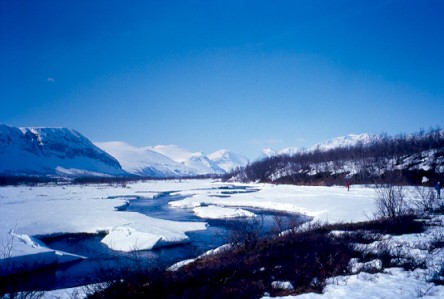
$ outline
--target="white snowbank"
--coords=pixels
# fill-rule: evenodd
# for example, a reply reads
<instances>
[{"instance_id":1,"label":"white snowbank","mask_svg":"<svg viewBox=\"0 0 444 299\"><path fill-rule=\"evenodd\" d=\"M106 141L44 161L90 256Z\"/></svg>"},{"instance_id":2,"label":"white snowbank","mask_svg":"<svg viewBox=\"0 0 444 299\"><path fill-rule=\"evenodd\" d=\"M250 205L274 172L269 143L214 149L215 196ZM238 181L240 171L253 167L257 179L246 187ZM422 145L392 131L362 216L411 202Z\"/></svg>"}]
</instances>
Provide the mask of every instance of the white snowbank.
<instances>
[{"instance_id":1,"label":"white snowbank","mask_svg":"<svg viewBox=\"0 0 444 299\"><path fill-rule=\"evenodd\" d=\"M86 258L84 257L60 251L56 251L49 248L44 244L38 240L25 234L17 234L12 231L8 232L9 233L0 232L0 277L21 272L68 262Z\"/></svg>"},{"instance_id":2,"label":"white snowbank","mask_svg":"<svg viewBox=\"0 0 444 299\"><path fill-rule=\"evenodd\" d=\"M255 217L256 215L249 211L243 209L235 208L228 208L217 206L212 205L208 206L195 207L193 210L194 214L200 218L215 219L237 218L250 217Z\"/></svg>"},{"instance_id":3,"label":"white snowbank","mask_svg":"<svg viewBox=\"0 0 444 299\"><path fill-rule=\"evenodd\" d=\"M46 299L80 299L87 298L89 294L93 293L96 290L100 290L106 288L108 284L107 283L99 284L94 284L77 287L71 288L61 289L42 292L41 297L40 296L37 298Z\"/></svg>"},{"instance_id":4,"label":"white snowbank","mask_svg":"<svg viewBox=\"0 0 444 299\"><path fill-rule=\"evenodd\" d=\"M182 267L186 265L190 264L203 257L213 255L232 248L232 244L225 244L213 249L209 250L205 252L196 258L194 259L189 259L178 262L174 264L167 269L170 271L176 271Z\"/></svg>"},{"instance_id":5,"label":"white snowbank","mask_svg":"<svg viewBox=\"0 0 444 299\"><path fill-rule=\"evenodd\" d=\"M335 277L327 280L327 285L323 291L323 294L309 293L296 296L274 297L272 298L299 299L322 299L327 298L332 299L336 298L349 299L387 298L407 299L414 298L444 298L444 287L440 286L436 286L432 283L428 283L423 280L424 270L416 270L412 272L405 271L399 268L391 268L381 273L371 274L363 272L356 275ZM271 297L264 297L261 299L268 299Z\"/></svg>"}]
</instances>

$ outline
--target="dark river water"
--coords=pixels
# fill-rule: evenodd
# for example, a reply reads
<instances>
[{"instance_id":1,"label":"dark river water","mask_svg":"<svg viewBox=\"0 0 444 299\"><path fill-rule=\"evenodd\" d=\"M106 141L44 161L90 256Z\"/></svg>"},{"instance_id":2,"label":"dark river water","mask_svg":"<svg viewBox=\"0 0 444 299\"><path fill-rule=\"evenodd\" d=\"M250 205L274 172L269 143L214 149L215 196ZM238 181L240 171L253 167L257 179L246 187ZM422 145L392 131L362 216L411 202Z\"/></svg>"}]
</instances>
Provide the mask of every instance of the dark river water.
<instances>
[{"instance_id":1,"label":"dark river water","mask_svg":"<svg viewBox=\"0 0 444 299\"><path fill-rule=\"evenodd\" d=\"M263 234L278 230L277 219L285 223L303 223L305 219L296 215L254 209L244 208L257 214L256 220L239 219L215 220L198 218L190 210L170 207L167 202L183 199L183 196L173 195L172 191L162 193L153 199L140 196L131 197L128 205L119 209L128 211L137 212L153 217L177 221L192 221L207 222L209 226L206 230L187 233L190 242L143 251L131 252L120 252L112 250L100 242L104 235L96 234L78 234L41 238L48 247L87 257L85 260L70 263L20 276L18 284L20 289L47 290L72 287L115 279L132 270L138 270L164 268L183 260L196 257L204 252L222 245L228 243L232 234L245 226L245 221L255 221ZM221 196L227 197L234 193L256 192L256 190L241 186L227 186L221 188Z\"/></svg>"}]
</instances>

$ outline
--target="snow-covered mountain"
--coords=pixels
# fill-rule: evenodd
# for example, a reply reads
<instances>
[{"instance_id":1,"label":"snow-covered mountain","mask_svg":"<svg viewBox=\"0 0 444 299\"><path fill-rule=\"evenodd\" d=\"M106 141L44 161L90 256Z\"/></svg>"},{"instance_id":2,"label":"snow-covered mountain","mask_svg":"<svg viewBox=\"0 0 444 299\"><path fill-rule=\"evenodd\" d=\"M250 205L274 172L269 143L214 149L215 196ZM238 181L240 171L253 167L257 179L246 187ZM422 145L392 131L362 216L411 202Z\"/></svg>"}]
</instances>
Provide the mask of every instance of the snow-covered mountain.
<instances>
[{"instance_id":1,"label":"snow-covered mountain","mask_svg":"<svg viewBox=\"0 0 444 299\"><path fill-rule=\"evenodd\" d=\"M300 151L298 148L294 147L289 147L278 151L268 148L263 149L261 153L261 154L257 160L260 160L266 158L272 157L278 155L293 155L299 152Z\"/></svg>"},{"instance_id":2,"label":"snow-covered mountain","mask_svg":"<svg viewBox=\"0 0 444 299\"><path fill-rule=\"evenodd\" d=\"M181 148L176 145L158 145L156 146L150 147L150 149L163 155L173 160L186 166L196 174L198 175L211 174L222 174L226 172L212 161L205 155L201 152L190 152Z\"/></svg>"},{"instance_id":3,"label":"snow-covered mountain","mask_svg":"<svg viewBox=\"0 0 444 299\"><path fill-rule=\"evenodd\" d=\"M0 124L0 175L38 175L61 176L117 176L126 175L119 163L116 159L100 149L77 131L65 128L18 128Z\"/></svg>"},{"instance_id":4,"label":"snow-covered mountain","mask_svg":"<svg viewBox=\"0 0 444 299\"><path fill-rule=\"evenodd\" d=\"M124 170L130 173L143 176L160 177L179 177L200 175L213 174L222 174L226 172L230 165L234 167L238 165L246 165L248 161L244 163L241 156L231 153L225 156L225 161L222 156L218 160L216 154L212 155L213 159L200 152L190 152L176 145L163 145L139 147L135 147L123 142L97 142L96 145L116 158L121 164Z\"/></svg>"},{"instance_id":5,"label":"snow-covered mountain","mask_svg":"<svg viewBox=\"0 0 444 299\"><path fill-rule=\"evenodd\" d=\"M298 148L294 147L288 147L283 149L278 152L279 155L290 155L290 156L295 154L301 151Z\"/></svg>"},{"instance_id":6,"label":"snow-covered mountain","mask_svg":"<svg viewBox=\"0 0 444 299\"><path fill-rule=\"evenodd\" d=\"M379 138L377 135L372 135L365 133L361 134L351 134L344 136L337 137L314 145L303 151L313 151L317 150L322 151L327 151L336 148L342 148L347 147L354 146L358 144L367 145ZM258 160L278 155L293 155L302 151L295 147L289 147L278 151L269 148L263 149L261 154Z\"/></svg>"},{"instance_id":7,"label":"snow-covered mountain","mask_svg":"<svg viewBox=\"0 0 444 299\"><path fill-rule=\"evenodd\" d=\"M135 147L124 142L115 141L117 142L97 142L94 144L117 159L120 163L125 171L129 173L141 176L154 177L171 177L192 175L194 174L188 167L169 158L153 150L149 147Z\"/></svg>"},{"instance_id":8,"label":"snow-covered mountain","mask_svg":"<svg viewBox=\"0 0 444 299\"><path fill-rule=\"evenodd\" d=\"M309 150L314 150L327 151L336 148L350 147L358 144L367 145L379 138L377 135L372 135L366 133L362 134L350 134L346 136L337 137L321 143L313 145Z\"/></svg>"},{"instance_id":9,"label":"snow-covered mountain","mask_svg":"<svg viewBox=\"0 0 444 299\"><path fill-rule=\"evenodd\" d=\"M259 160L264 158L268 158L276 155L277 153L276 151L270 148L266 148L261 151L261 154L258 159Z\"/></svg>"},{"instance_id":10,"label":"snow-covered mountain","mask_svg":"<svg viewBox=\"0 0 444 299\"><path fill-rule=\"evenodd\" d=\"M240 154L237 154L227 150L223 149L208 155L208 158L221 168L226 172L228 172L238 167L242 167L248 164L249 160L244 156Z\"/></svg>"}]
</instances>

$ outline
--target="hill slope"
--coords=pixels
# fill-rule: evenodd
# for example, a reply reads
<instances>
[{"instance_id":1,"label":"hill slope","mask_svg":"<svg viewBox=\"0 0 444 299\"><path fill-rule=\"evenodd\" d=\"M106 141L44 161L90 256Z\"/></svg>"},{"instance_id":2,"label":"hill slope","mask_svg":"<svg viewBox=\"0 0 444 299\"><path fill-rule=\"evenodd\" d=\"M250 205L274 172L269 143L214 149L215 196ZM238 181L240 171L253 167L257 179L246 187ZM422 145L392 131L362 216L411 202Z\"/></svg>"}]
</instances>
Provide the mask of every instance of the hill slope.
<instances>
[{"instance_id":1,"label":"hill slope","mask_svg":"<svg viewBox=\"0 0 444 299\"><path fill-rule=\"evenodd\" d=\"M416 184L444 179L444 131L435 130L426 134L422 133L414 135L400 135L395 137L362 135L350 135L346 137L336 138L331 141L314 146L311 150L298 152L291 155L275 155L255 162L242 169L231 174L228 178L232 180L300 184L320 184L324 185L343 184L347 179L354 183L375 183L390 182Z\"/></svg>"},{"instance_id":2,"label":"hill slope","mask_svg":"<svg viewBox=\"0 0 444 299\"><path fill-rule=\"evenodd\" d=\"M45 176L63 176L67 177L88 176L119 176L126 175L117 160L91 143L88 139L75 130L64 128L18 128L5 125L0 125L0 175L9 176L28 176L32 175Z\"/></svg>"}]
</instances>

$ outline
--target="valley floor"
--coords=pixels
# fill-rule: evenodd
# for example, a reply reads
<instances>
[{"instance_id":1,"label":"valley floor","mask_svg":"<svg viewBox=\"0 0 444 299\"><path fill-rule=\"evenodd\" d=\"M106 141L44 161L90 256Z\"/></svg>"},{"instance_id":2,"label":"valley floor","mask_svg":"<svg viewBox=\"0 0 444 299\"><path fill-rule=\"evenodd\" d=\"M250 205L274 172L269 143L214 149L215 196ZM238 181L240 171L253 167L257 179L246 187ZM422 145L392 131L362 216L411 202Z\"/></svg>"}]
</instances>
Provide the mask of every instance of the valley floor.
<instances>
[{"instance_id":1,"label":"valley floor","mask_svg":"<svg viewBox=\"0 0 444 299\"><path fill-rule=\"evenodd\" d=\"M374 217L376 192L373 186L352 186L349 191L343 187L321 187L257 184L237 184L216 182L209 180L153 181L111 185L56 185L0 187L0 230L2 255L0 259L4 270L8 259L19 256L25 264L28 258L32 260L36 253L52 262L61 262L78 258L67 253L60 253L45 247L33 236L83 232L88 233L103 232L107 234L103 242L111 248L119 250L149 250L159 242L184 242L188 231L206 229L205 219L240 217L254 217L250 208L290 212L303 214L313 220L332 224L336 223L365 221ZM409 271L398 268L389 268L378 271L360 272L355 274L330 278L321 295L313 293L286 297L291 298L413 298L421 297L434 298L444 298L444 287L430 282L444 274L444 249L432 246L444 238L444 218L439 215L427 220L430 226L424 233L392 237L386 236L385 245L426 262L426 268ZM188 209L202 218L202 222L185 222L164 220L118 210L115 208L125 206L135 195L153 199L166 190L186 197L169 203L172 208ZM52 291L44 294L45 298L62 298L72 291ZM407 197L413 202L420 200L414 188L410 186L407 190ZM349 267L364 267L358 260L352 260ZM232 185L243 188L243 192L233 191Z\"/></svg>"}]
</instances>

